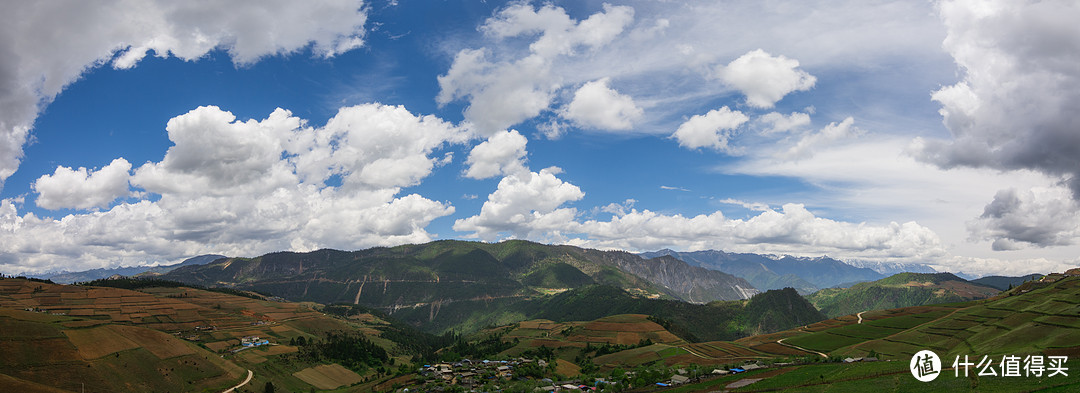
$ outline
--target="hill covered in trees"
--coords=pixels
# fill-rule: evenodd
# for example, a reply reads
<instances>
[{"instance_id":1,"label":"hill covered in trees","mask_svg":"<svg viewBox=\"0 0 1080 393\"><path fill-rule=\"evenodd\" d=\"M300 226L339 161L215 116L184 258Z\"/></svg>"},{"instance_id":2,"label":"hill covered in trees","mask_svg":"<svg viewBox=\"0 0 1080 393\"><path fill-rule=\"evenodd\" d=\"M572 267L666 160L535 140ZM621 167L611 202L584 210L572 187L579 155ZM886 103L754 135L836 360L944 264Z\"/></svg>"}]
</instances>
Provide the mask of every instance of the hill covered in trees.
<instances>
[{"instance_id":1,"label":"hill covered in trees","mask_svg":"<svg viewBox=\"0 0 1080 393\"><path fill-rule=\"evenodd\" d=\"M571 246L554 246L522 241L508 241L496 244L458 241L438 241L432 243L355 251L320 250L307 253L279 252L252 258L223 258L206 265L182 267L167 274L161 278L209 287L226 287L272 294L296 301L312 301L325 304L349 303L381 310L427 331L438 333L450 330L471 331L488 324L510 323L522 317L492 318L502 310L513 309L514 305L553 294L595 285L607 286L624 290L634 297L675 300L701 304L713 301L746 299L759 292L747 281L722 272L693 266L668 256L646 259L627 252L590 250Z\"/></svg>"},{"instance_id":2,"label":"hill covered in trees","mask_svg":"<svg viewBox=\"0 0 1080 393\"><path fill-rule=\"evenodd\" d=\"M985 298L998 294L998 289L973 283L949 273L900 273L875 281L855 284L849 288L827 288L810 295L806 298L827 316L834 317L866 311L957 302Z\"/></svg>"}]
</instances>

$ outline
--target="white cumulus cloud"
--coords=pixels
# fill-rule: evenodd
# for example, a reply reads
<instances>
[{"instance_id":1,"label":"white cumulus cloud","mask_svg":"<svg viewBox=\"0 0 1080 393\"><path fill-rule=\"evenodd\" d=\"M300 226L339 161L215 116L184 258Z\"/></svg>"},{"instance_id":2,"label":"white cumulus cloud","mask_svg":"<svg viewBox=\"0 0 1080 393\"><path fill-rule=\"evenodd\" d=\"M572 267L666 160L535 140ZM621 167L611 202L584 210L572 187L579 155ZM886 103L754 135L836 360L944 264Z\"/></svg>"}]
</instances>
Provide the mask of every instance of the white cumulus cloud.
<instances>
[{"instance_id":1,"label":"white cumulus cloud","mask_svg":"<svg viewBox=\"0 0 1080 393\"><path fill-rule=\"evenodd\" d=\"M562 8L548 4L537 9L526 3L516 3L501 10L480 28L492 39L497 41L513 37L537 37L531 42L527 56L519 56L514 50L507 53L486 49L463 49L457 53L448 72L438 77L440 91L435 100L442 105L461 99L468 101L465 118L476 126L480 133L489 135L536 116L549 107L556 91L561 87L561 77L550 72L554 63L559 58L579 55L579 49L594 50L608 43L622 32L633 19L633 9L629 7L605 5L603 10L582 21L573 21Z\"/></svg>"},{"instance_id":2,"label":"white cumulus cloud","mask_svg":"<svg viewBox=\"0 0 1080 393\"><path fill-rule=\"evenodd\" d=\"M91 2L74 1L8 2L0 14L0 87L0 186L18 167L33 124L41 108L53 100L66 86L75 81L87 70L106 64L119 68L130 68L149 53L161 57L173 56L186 60L196 60L217 48L227 50L238 65L250 64L264 56L294 52L310 45L317 55L329 57L363 45L367 15L361 0L339 0L313 3L282 0L239 3L148 1L135 2L115 0Z\"/></svg>"},{"instance_id":3,"label":"white cumulus cloud","mask_svg":"<svg viewBox=\"0 0 1080 393\"><path fill-rule=\"evenodd\" d=\"M515 130L505 131L492 136L472 149L466 161L467 169L464 176L475 179L483 179L501 175L519 174L527 171L524 164L526 153L527 139Z\"/></svg>"},{"instance_id":4,"label":"white cumulus cloud","mask_svg":"<svg viewBox=\"0 0 1080 393\"><path fill-rule=\"evenodd\" d=\"M732 152L729 142L734 130L750 119L740 111L733 111L726 106L719 109L711 110L704 115L695 115L680 125L672 135L682 147L693 149L706 147L725 152Z\"/></svg>"},{"instance_id":5,"label":"white cumulus cloud","mask_svg":"<svg viewBox=\"0 0 1080 393\"><path fill-rule=\"evenodd\" d=\"M18 212L22 200L9 198L0 203L0 271L42 271L60 265L72 270L149 262L175 262L187 256L210 252L241 256L284 250L309 250L321 248L356 249L374 246L429 242L435 236L424 229L434 219L452 214L455 208L448 203L431 200L415 193L402 195L401 188L418 184L443 158L437 151L448 144L463 144L469 139L467 131L434 117L414 115L401 106L369 104L342 108L324 127L311 127L288 111L279 108L262 120L238 120L233 114L213 106L200 107L170 120L166 128L173 145L161 160L141 165L129 181L142 198L136 201L119 203L106 210L71 214L58 218ZM59 207L102 207L126 189L129 164L120 158L96 172L63 168L37 181L38 203ZM73 195L76 190L58 191L56 185L82 187L85 195ZM116 187L97 187L116 177Z\"/></svg>"},{"instance_id":6,"label":"white cumulus cloud","mask_svg":"<svg viewBox=\"0 0 1080 393\"><path fill-rule=\"evenodd\" d=\"M108 165L92 172L86 168L73 169L66 167L57 167L53 175L45 175L36 180L32 188L39 194L35 203L40 207L52 210L68 208L82 209L107 207L114 200L129 194L129 172L133 166L123 158L117 158Z\"/></svg>"},{"instance_id":7,"label":"white cumulus cloud","mask_svg":"<svg viewBox=\"0 0 1080 393\"><path fill-rule=\"evenodd\" d=\"M624 95L609 87L610 78L602 78L602 79L586 83L575 92L573 99L563 112L562 116L584 127L606 130L627 130L633 127L633 123L641 119L644 111L636 105L630 96Z\"/></svg>"},{"instance_id":8,"label":"white cumulus cloud","mask_svg":"<svg viewBox=\"0 0 1080 393\"><path fill-rule=\"evenodd\" d=\"M802 255L828 255L849 258L894 259L909 259L938 257L944 254L938 237L932 230L913 222L874 226L863 223L850 223L818 217L799 204L785 204L780 211L765 208L761 213L746 220L726 218L720 211L689 217L662 214L646 210L635 210L607 221L586 221L573 228L573 232L584 233L588 236L571 242L585 245L633 250L651 250L668 247L691 250L716 249L739 252L775 252Z\"/></svg>"},{"instance_id":9,"label":"white cumulus cloud","mask_svg":"<svg viewBox=\"0 0 1080 393\"><path fill-rule=\"evenodd\" d=\"M560 208L564 203L580 200L585 195L577 186L563 181L555 176L561 171L557 168L548 168L537 172L529 172L519 175L515 174L504 177L500 182L497 188L484 203L479 214L463 219L457 220L453 226L456 231L473 232L473 236L486 241L496 240L502 235L509 234L519 238L536 238L552 231L557 231L573 220L577 213L575 208Z\"/></svg>"},{"instance_id":10,"label":"white cumulus cloud","mask_svg":"<svg viewBox=\"0 0 1080 393\"><path fill-rule=\"evenodd\" d=\"M816 78L805 71L798 68L799 62L781 55L773 56L761 49L757 49L749 52L734 60L725 66L717 66L716 75L719 79L737 89L745 95L749 105L760 108L771 108L786 95L792 92L809 90L816 82Z\"/></svg>"}]
</instances>

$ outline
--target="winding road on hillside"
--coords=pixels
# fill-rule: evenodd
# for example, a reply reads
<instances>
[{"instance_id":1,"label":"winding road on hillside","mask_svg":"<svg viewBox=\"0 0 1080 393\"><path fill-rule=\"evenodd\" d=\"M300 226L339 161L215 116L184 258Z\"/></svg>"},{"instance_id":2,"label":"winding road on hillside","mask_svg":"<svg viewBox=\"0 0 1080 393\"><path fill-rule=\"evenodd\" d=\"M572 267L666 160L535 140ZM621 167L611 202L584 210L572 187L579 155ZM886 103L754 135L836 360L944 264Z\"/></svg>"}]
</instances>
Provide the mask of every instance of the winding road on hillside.
<instances>
[{"instance_id":1,"label":"winding road on hillside","mask_svg":"<svg viewBox=\"0 0 1080 393\"><path fill-rule=\"evenodd\" d=\"M810 353L815 353L821 356L822 357L827 359L828 357L827 355L821 352L814 351L803 348L792 344L788 344L783 342L786 338L785 339L781 339L776 341L776 343L792 348L802 351Z\"/></svg>"},{"instance_id":2,"label":"winding road on hillside","mask_svg":"<svg viewBox=\"0 0 1080 393\"><path fill-rule=\"evenodd\" d=\"M858 324L861 324L863 320L862 315L862 314L867 311L865 311L857 313L858 320Z\"/></svg>"},{"instance_id":3,"label":"winding road on hillside","mask_svg":"<svg viewBox=\"0 0 1080 393\"><path fill-rule=\"evenodd\" d=\"M223 393L232 393L234 390L239 388L245 385L250 382L253 377L253 373L250 369L246 371L248 372L248 374L245 380L239 384L235 386L224 391Z\"/></svg>"}]
</instances>

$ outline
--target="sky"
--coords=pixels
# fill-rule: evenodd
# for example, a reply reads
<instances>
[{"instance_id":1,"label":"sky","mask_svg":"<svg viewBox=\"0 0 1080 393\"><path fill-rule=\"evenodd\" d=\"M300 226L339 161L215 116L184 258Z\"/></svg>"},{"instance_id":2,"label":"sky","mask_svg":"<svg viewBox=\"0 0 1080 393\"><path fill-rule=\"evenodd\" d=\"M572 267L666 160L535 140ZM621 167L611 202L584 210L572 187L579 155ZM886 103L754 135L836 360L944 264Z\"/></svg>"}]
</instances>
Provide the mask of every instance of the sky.
<instances>
[{"instance_id":1,"label":"sky","mask_svg":"<svg viewBox=\"0 0 1080 393\"><path fill-rule=\"evenodd\" d=\"M1080 264L1080 27L1080 4L1073 1L956 0L928 1L589 1L507 2L384 0L189 2L116 0L112 1L5 2L0 17L0 272L13 274L171 263L205 253L250 257L281 250L356 249L449 239L496 241L516 239L638 252L664 248L832 257L847 260L929 264L939 270L978 275L1061 271Z\"/></svg>"}]
</instances>

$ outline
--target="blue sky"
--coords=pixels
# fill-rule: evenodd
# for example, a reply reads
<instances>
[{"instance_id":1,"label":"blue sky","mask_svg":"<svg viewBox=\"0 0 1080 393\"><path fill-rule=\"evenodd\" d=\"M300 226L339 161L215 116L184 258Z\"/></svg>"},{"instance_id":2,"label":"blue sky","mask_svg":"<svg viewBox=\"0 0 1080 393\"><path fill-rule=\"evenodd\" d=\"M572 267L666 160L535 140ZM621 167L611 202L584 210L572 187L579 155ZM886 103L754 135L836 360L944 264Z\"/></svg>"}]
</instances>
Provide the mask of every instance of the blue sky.
<instances>
[{"instance_id":1,"label":"blue sky","mask_svg":"<svg viewBox=\"0 0 1080 393\"><path fill-rule=\"evenodd\" d=\"M351 249L453 238L492 241L514 238L628 251L711 249L923 264L972 274L1044 272L1077 265L1080 212L1076 199L1076 104L1078 38L1068 16L1079 16L1070 2L687 2L599 2L341 1L318 4L189 5L149 2L139 9L122 2L7 5L6 22L0 41L3 110L0 114L0 271L15 273L173 262L205 252L248 257L278 250Z\"/></svg>"}]
</instances>

